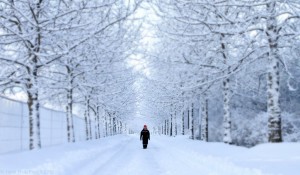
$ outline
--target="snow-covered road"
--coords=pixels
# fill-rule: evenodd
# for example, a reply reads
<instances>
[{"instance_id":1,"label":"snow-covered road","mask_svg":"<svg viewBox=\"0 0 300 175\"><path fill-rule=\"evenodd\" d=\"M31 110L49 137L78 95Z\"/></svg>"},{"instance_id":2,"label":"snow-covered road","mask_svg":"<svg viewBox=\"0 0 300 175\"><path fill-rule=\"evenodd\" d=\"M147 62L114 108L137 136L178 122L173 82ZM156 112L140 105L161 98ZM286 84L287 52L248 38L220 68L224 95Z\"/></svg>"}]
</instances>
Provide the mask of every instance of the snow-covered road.
<instances>
[{"instance_id":1,"label":"snow-covered road","mask_svg":"<svg viewBox=\"0 0 300 175\"><path fill-rule=\"evenodd\" d=\"M298 174L300 170L299 166L300 162L300 144L283 144L280 150L273 146L269 155L265 152L270 149L266 143L266 149L262 148L256 149L258 150L226 145L221 143L207 143L189 140L185 137L180 137L172 138L164 136L152 136L149 145L148 149L144 150L139 140L138 135L119 135L98 140L73 144L67 144L35 151L29 151L4 155L0 155L0 174L12 174L69 175L181 175L185 174L190 175L245 175L280 174L289 175ZM284 154L278 151L287 149L293 150L294 153L285 152Z\"/></svg>"}]
</instances>

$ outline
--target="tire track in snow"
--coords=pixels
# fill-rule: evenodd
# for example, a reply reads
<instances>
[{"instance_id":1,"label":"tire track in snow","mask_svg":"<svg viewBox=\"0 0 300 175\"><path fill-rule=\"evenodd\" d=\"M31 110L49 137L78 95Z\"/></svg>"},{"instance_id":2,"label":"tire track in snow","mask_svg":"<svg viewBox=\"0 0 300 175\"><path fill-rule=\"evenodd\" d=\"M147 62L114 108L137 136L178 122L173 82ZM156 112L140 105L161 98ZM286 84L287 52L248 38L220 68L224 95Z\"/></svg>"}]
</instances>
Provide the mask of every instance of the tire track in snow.
<instances>
[{"instance_id":1,"label":"tire track in snow","mask_svg":"<svg viewBox=\"0 0 300 175\"><path fill-rule=\"evenodd\" d=\"M101 174L110 175L119 175L124 174L137 175L141 175L141 174L145 175L162 174L158 171L160 170L159 165L152 161L153 159L153 151L150 146L147 150L142 149L142 145L139 141L139 137L130 136L130 141L126 144L114 154L113 154L107 159L102 161L92 174L97 175Z\"/></svg>"},{"instance_id":2,"label":"tire track in snow","mask_svg":"<svg viewBox=\"0 0 300 175\"><path fill-rule=\"evenodd\" d=\"M123 143L124 144L129 141L129 138L125 137L116 142L106 142L109 140L99 140L99 144L96 142L89 143L92 145L87 148L73 149L71 151L67 151L62 154L61 157L56 160L49 160L45 163L39 165L34 168L29 169L29 172L39 172L43 170L50 170L48 171L52 173L50 174L61 175L71 174L82 175L89 175L89 167L93 164L95 160L104 155L111 155L113 150L118 150L116 149L120 147L119 145ZM31 174L36 174L34 173L28 173Z\"/></svg>"},{"instance_id":3,"label":"tire track in snow","mask_svg":"<svg viewBox=\"0 0 300 175\"><path fill-rule=\"evenodd\" d=\"M100 147L98 149L99 151L91 157L80 162L78 162L78 166L72 168L76 168L69 171L71 171L74 173L72 174L81 175L99 174L95 169L98 169L100 163L101 164L107 164L107 162L109 162L124 149L121 148L123 147L130 142L130 139L126 137L125 139L120 140L120 141L113 144L114 145L110 145L105 149L104 149Z\"/></svg>"}]
</instances>

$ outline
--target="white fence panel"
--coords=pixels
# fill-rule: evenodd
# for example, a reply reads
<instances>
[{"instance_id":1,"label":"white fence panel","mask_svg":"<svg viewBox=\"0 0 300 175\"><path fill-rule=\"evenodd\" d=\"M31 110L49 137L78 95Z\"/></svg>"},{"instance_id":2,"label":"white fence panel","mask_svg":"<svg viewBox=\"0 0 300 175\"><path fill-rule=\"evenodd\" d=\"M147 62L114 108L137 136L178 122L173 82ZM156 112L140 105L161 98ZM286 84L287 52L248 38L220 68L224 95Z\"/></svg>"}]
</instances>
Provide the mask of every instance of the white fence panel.
<instances>
[{"instance_id":1,"label":"white fence panel","mask_svg":"<svg viewBox=\"0 0 300 175\"><path fill-rule=\"evenodd\" d=\"M27 150L29 149L29 126L28 111L27 104L25 103L9 99L5 97L0 97L0 154L16 151ZM65 143L67 142L66 115L65 112L57 111L41 107L40 112L41 141L42 147L45 147ZM81 141L85 139L84 123L84 119L74 116L74 123L75 137L76 141Z\"/></svg>"}]
</instances>

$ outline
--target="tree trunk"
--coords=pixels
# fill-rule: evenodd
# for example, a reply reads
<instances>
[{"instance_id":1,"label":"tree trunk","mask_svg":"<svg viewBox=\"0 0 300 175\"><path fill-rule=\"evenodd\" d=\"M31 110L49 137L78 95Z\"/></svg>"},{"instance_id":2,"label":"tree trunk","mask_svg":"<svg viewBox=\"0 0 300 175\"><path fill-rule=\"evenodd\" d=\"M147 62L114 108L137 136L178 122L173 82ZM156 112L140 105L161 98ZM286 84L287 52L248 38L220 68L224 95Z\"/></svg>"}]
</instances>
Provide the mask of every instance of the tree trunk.
<instances>
[{"instance_id":1,"label":"tree trunk","mask_svg":"<svg viewBox=\"0 0 300 175\"><path fill-rule=\"evenodd\" d=\"M110 131L109 135L112 136L113 134L113 126L112 117L113 119L112 114L108 113L109 115L109 133Z\"/></svg>"},{"instance_id":2,"label":"tree trunk","mask_svg":"<svg viewBox=\"0 0 300 175\"><path fill-rule=\"evenodd\" d=\"M36 92L32 93L30 89L28 89L27 93L28 97L27 106L28 104L29 114L29 146L30 150L36 149L40 149L41 148L40 129L40 117L39 110L38 93ZM32 85L29 86L32 87Z\"/></svg>"},{"instance_id":3,"label":"tree trunk","mask_svg":"<svg viewBox=\"0 0 300 175\"><path fill-rule=\"evenodd\" d=\"M207 99L205 94L204 94L202 99L201 97L201 132L200 139L207 142L208 140L208 99Z\"/></svg>"},{"instance_id":4,"label":"tree trunk","mask_svg":"<svg viewBox=\"0 0 300 175\"><path fill-rule=\"evenodd\" d=\"M120 120L120 134L123 134L123 124Z\"/></svg>"},{"instance_id":5,"label":"tree trunk","mask_svg":"<svg viewBox=\"0 0 300 175\"><path fill-rule=\"evenodd\" d=\"M108 127L107 114L105 114L105 137L109 136L108 135Z\"/></svg>"},{"instance_id":6,"label":"tree trunk","mask_svg":"<svg viewBox=\"0 0 300 175\"><path fill-rule=\"evenodd\" d=\"M230 68L227 64L228 59L226 53L226 45L224 40L225 36L225 34L221 34L221 47L224 64L227 68L228 70L224 72L227 76L223 81L223 108L224 112L223 117L223 130L224 128L223 142L228 144L232 144L231 129L231 122L230 103L230 78L229 80L230 72Z\"/></svg>"},{"instance_id":7,"label":"tree trunk","mask_svg":"<svg viewBox=\"0 0 300 175\"><path fill-rule=\"evenodd\" d=\"M267 93L268 101L267 105L268 117L268 142L282 142L281 119L281 111L279 97L280 99L280 94L279 89L280 85L279 81L280 77L279 66L279 62L280 58L278 46L278 40L279 36L276 15L276 2L272 1L267 4L267 11L270 15L267 21L267 29L266 34L268 38L269 48L269 62L267 82Z\"/></svg>"},{"instance_id":8,"label":"tree trunk","mask_svg":"<svg viewBox=\"0 0 300 175\"><path fill-rule=\"evenodd\" d=\"M164 135L167 135L167 120L165 120L165 126L164 131Z\"/></svg>"},{"instance_id":9,"label":"tree trunk","mask_svg":"<svg viewBox=\"0 0 300 175\"><path fill-rule=\"evenodd\" d=\"M73 115L73 74L71 68L68 66L66 66L68 76L67 97L66 115L67 125L67 132L68 142L75 142L75 134L74 130ZM70 60L68 60L68 63L70 63Z\"/></svg>"},{"instance_id":10,"label":"tree trunk","mask_svg":"<svg viewBox=\"0 0 300 175\"><path fill-rule=\"evenodd\" d=\"M170 121L166 120L166 135L169 135L169 122Z\"/></svg>"},{"instance_id":11,"label":"tree trunk","mask_svg":"<svg viewBox=\"0 0 300 175\"><path fill-rule=\"evenodd\" d=\"M173 136L173 115L171 113L170 118L170 136Z\"/></svg>"},{"instance_id":12,"label":"tree trunk","mask_svg":"<svg viewBox=\"0 0 300 175\"><path fill-rule=\"evenodd\" d=\"M97 115L96 113L97 119L97 126L98 136L99 140L101 136L100 131L100 108L101 107L97 106Z\"/></svg>"},{"instance_id":13,"label":"tree trunk","mask_svg":"<svg viewBox=\"0 0 300 175\"><path fill-rule=\"evenodd\" d=\"M71 129L70 124L70 111L69 113L70 109L69 111L69 105L67 105L66 108L66 117L67 131L67 138L68 142L71 142L71 130L70 127Z\"/></svg>"},{"instance_id":14,"label":"tree trunk","mask_svg":"<svg viewBox=\"0 0 300 175\"><path fill-rule=\"evenodd\" d=\"M182 115L182 134L183 136L185 134L184 129L185 131L184 120L184 115L185 115L183 110Z\"/></svg>"},{"instance_id":15,"label":"tree trunk","mask_svg":"<svg viewBox=\"0 0 300 175\"><path fill-rule=\"evenodd\" d=\"M224 133L223 142L228 144L232 144L231 131L231 122L230 105L230 97L229 82L229 78L226 78L223 82L223 106L224 112L223 121Z\"/></svg>"},{"instance_id":16,"label":"tree trunk","mask_svg":"<svg viewBox=\"0 0 300 175\"><path fill-rule=\"evenodd\" d=\"M88 97L88 107L87 105L88 109L87 107L88 114L87 117L88 117L89 131L89 139L92 140L92 127L91 123L92 121L90 113L90 97Z\"/></svg>"},{"instance_id":17,"label":"tree trunk","mask_svg":"<svg viewBox=\"0 0 300 175\"><path fill-rule=\"evenodd\" d=\"M112 120L113 120L113 129L112 127L113 131L113 135L116 135L116 126L117 128L116 123L116 118L114 116Z\"/></svg>"},{"instance_id":18,"label":"tree trunk","mask_svg":"<svg viewBox=\"0 0 300 175\"><path fill-rule=\"evenodd\" d=\"M90 130L91 129L89 126L90 115L89 112L89 100L87 96L86 99L86 107L84 117L85 115L85 124L86 136L86 140L89 140L90 138L90 132L91 134Z\"/></svg>"},{"instance_id":19,"label":"tree trunk","mask_svg":"<svg viewBox=\"0 0 300 175\"><path fill-rule=\"evenodd\" d=\"M177 121L176 112L175 110L174 119L174 124L175 136L177 136L177 130L178 132L177 128L178 130L177 125Z\"/></svg>"},{"instance_id":20,"label":"tree trunk","mask_svg":"<svg viewBox=\"0 0 300 175\"><path fill-rule=\"evenodd\" d=\"M187 126L188 124L187 129L190 130L190 109L188 109L187 118Z\"/></svg>"},{"instance_id":21,"label":"tree trunk","mask_svg":"<svg viewBox=\"0 0 300 175\"><path fill-rule=\"evenodd\" d=\"M73 93L72 89L68 89L67 92L67 102L66 111L67 127L67 132L68 142L75 142L74 123L73 122L73 110L72 112L73 106L73 101L72 97Z\"/></svg>"},{"instance_id":22,"label":"tree trunk","mask_svg":"<svg viewBox=\"0 0 300 175\"><path fill-rule=\"evenodd\" d=\"M97 120L98 116L98 107L96 107L96 112L94 118L94 127L95 139L98 139L98 118Z\"/></svg>"},{"instance_id":23,"label":"tree trunk","mask_svg":"<svg viewBox=\"0 0 300 175\"><path fill-rule=\"evenodd\" d=\"M190 121L191 122L190 127L191 135L191 139L192 139L196 138L194 136L194 111L193 107L194 109L194 105L192 102L191 106L191 110L189 111L191 111L191 115L189 116L191 116Z\"/></svg>"},{"instance_id":24,"label":"tree trunk","mask_svg":"<svg viewBox=\"0 0 300 175\"><path fill-rule=\"evenodd\" d=\"M31 68L27 67L28 73L30 77L28 80L27 88L28 102L27 102L29 113L29 146L30 150L35 149L40 149L41 147L40 130L40 118L39 107L38 90L39 92L38 85L38 67L37 65L39 60L38 55L40 52L41 42L42 38L41 33L41 29L38 24L37 24L35 28L36 36L34 41L34 45L32 45L28 46L29 54L29 60L31 64ZM39 1L34 5L36 5L34 9L31 14L33 19L35 19L35 22L38 23L40 18L40 15L41 1Z\"/></svg>"}]
</instances>

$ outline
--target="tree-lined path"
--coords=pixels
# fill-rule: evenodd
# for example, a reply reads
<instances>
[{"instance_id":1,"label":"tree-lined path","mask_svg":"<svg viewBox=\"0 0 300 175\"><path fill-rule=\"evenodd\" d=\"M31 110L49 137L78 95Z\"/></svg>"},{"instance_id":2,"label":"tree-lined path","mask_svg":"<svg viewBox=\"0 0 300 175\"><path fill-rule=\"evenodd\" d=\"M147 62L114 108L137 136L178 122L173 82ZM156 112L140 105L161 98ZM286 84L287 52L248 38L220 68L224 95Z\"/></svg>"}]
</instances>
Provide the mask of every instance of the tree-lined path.
<instances>
[{"instance_id":1,"label":"tree-lined path","mask_svg":"<svg viewBox=\"0 0 300 175\"><path fill-rule=\"evenodd\" d=\"M36 151L30 151L5 155L0 157L0 174L28 174L32 175L47 174L64 175L68 174L85 175L138 175L142 174L147 175L180 175L184 174L195 175L206 175L210 174L223 175L266 175L277 174L292 175L288 173L299 171L298 163L300 163L299 144L283 145L280 147L270 147L270 145L265 145L256 149L250 149L238 147L234 147L220 143L208 143L189 140L187 137L170 138L165 136L153 135L149 143L148 149L143 149L138 135L120 135L111 137L104 138L100 141L83 142L74 144L66 144L61 146L51 147ZM286 147L284 146L289 146L291 151L284 152L286 154L273 155L272 152L276 150L280 152Z\"/></svg>"}]
</instances>

